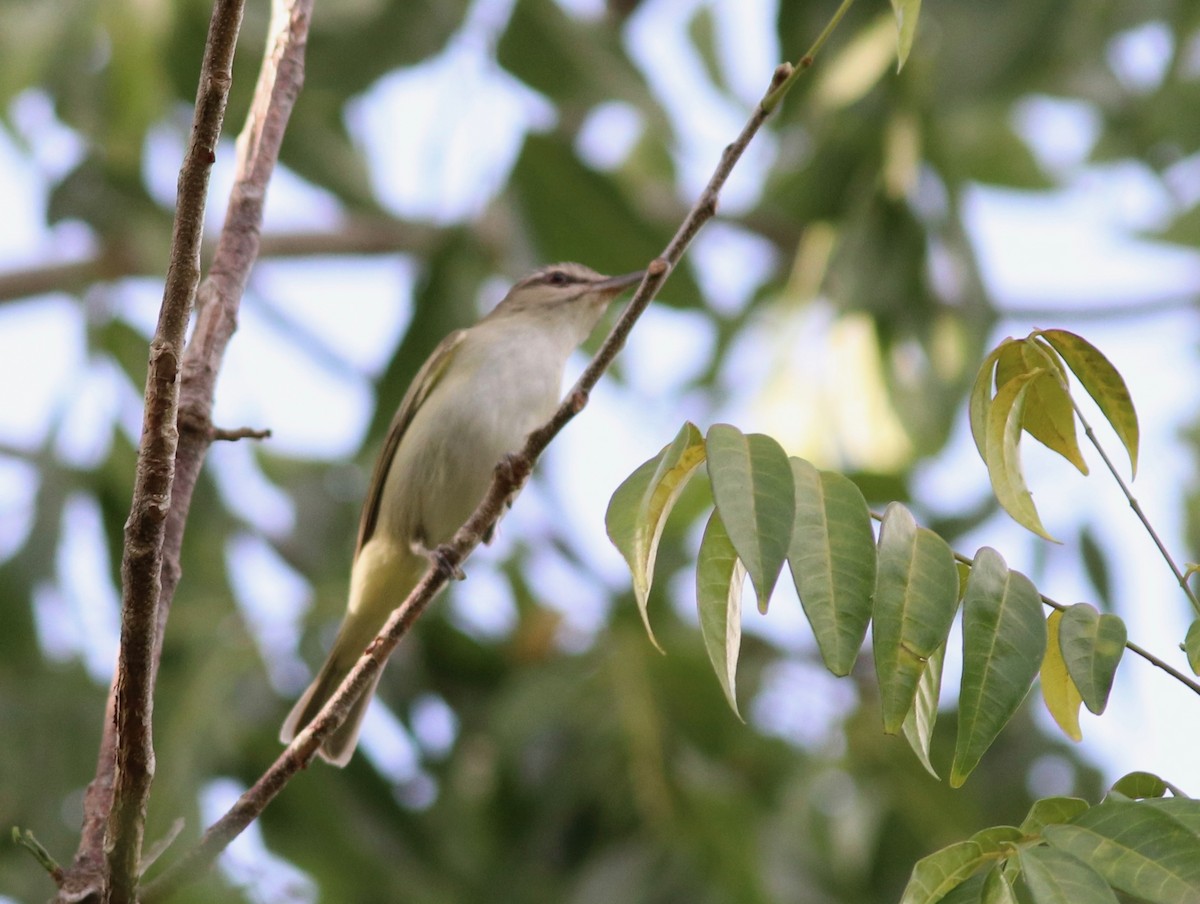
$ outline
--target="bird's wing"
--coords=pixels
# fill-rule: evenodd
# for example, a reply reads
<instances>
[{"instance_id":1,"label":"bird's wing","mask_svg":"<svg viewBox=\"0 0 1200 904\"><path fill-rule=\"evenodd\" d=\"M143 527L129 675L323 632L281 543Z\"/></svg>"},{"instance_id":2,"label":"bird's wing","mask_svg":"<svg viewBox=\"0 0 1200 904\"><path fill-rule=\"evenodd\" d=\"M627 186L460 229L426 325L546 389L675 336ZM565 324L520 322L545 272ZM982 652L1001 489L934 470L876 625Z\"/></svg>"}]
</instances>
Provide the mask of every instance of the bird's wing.
<instances>
[{"instance_id":1,"label":"bird's wing","mask_svg":"<svg viewBox=\"0 0 1200 904\"><path fill-rule=\"evenodd\" d=\"M363 506L355 552L355 558L366 543L371 539L377 522L382 494L386 480L400 442L417 411L437 384L466 334L467 330L457 330L444 338L434 350L413 379L393 418L382 450L377 460L368 491Z\"/></svg>"}]
</instances>

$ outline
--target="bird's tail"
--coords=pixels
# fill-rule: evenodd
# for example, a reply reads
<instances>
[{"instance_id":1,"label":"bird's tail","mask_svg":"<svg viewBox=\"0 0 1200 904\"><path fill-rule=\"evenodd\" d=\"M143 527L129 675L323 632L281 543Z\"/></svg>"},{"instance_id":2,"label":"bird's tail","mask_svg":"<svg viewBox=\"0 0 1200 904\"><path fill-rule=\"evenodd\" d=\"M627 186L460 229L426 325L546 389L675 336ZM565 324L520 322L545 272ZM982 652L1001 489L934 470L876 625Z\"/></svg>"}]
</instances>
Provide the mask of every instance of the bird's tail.
<instances>
[{"instance_id":1,"label":"bird's tail","mask_svg":"<svg viewBox=\"0 0 1200 904\"><path fill-rule=\"evenodd\" d=\"M325 704L333 695L360 657L370 639L359 637L353 618L348 618L341 628L328 657L317 676L295 705L283 723L280 734L280 741L287 744L314 719ZM317 754L324 760L339 767L346 765L353 754L364 717L381 675L381 669L352 705L343 723L324 740Z\"/></svg>"}]
</instances>

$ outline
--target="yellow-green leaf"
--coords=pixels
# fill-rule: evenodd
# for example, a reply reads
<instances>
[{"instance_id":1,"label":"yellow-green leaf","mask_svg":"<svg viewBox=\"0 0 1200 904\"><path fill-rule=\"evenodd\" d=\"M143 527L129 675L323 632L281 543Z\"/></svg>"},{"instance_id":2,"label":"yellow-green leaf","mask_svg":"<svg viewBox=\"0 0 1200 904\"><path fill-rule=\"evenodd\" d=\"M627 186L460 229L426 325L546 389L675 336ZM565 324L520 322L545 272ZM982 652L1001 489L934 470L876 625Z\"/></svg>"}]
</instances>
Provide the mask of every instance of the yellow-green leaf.
<instances>
[{"instance_id":1,"label":"yellow-green leaf","mask_svg":"<svg viewBox=\"0 0 1200 904\"><path fill-rule=\"evenodd\" d=\"M1070 607L1064 614L1059 632L1059 640L1066 667L1089 710L1098 715L1104 711L1118 666L1123 654L1127 637L1126 627L1120 617L1113 614L1101 614L1091 605L1080 603Z\"/></svg>"},{"instance_id":2,"label":"yellow-green leaf","mask_svg":"<svg viewBox=\"0 0 1200 904\"><path fill-rule=\"evenodd\" d=\"M997 863L986 875L979 900L980 904L1018 904L1018 899L1011 882L1005 872L1003 863Z\"/></svg>"},{"instance_id":3,"label":"yellow-green leaf","mask_svg":"<svg viewBox=\"0 0 1200 904\"><path fill-rule=\"evenodd\" d=\"M824 663L835 675L844 676L850 672L864 640L871 613L871 598L875 582L875 543L867 504L857 485L841 474L818 470L805 460L790 458L796 498L795 517L787 559L801 603L813 629Z\"/></svg>"},{"instance_id":4,"label":"yellow-green leaf","mask_svg":"<svg viewBox=\"0 0 1200 904\"><path fill-rule=\"evenodd\" d=\"M731 708L740 720L736 697L736 670L741 640L741 600L746 570L739 560L725 529L718 511L714 509L705 528L698 553L696 579L697 604L702 638L717 676Z\"/></svg>"},{"instance_id":5,"label":"yellow-green leaf","mask_svg":"<svg viewBox=\"0 0 1200 904\"><path fill-rule=\"evenodd\" d=\"M1020 465L1019 442L1025 405L1031 382L1041 371L1018 375L999 389L988 410L984 458L995 495L1003 507L1019 524L1049 540L1054 540L1043 527L1024 480Z\"/></svg>"},{"instance_id":6,"label":"yellow-green leaf","mask_svg":"<svg viewBox=\"0 0 1200 904\"><path fill-rule=\"evenodd\" d=\"M794 521L795 499L791 467L786 454L775 440L762 434L743 434L731 425L717 424L710 428L705 439L709 475L714 499L730 538L754 585L760 611L766 612L769 599L787 555Z\"/></svg>"},{"instance_id":7,"label":"yellow-green leaf","mask_svg":"<svg viewBox=\"0 0 1200 904\"><path fill-rule=\"evenodd\" d=\"M897 33L897 72L902 69L909 55L914 39L921 6L921 0L890 0L896 21Z\"/></svg>"},{"instance_id":8,"label":"yellow-green leaf","mask_svg":"<svg viewBox=\"0 0 1200 904\"><path fill-rule=\"evenodd\" d=\"M988 415L993 397L993 378L1000 358L1007 347L1015 343L1011 338L1006 338L983 360L973 385L969 401L969 417L971 432L981 459L987 461L986 448Z\"/></svg>"},{"instance_id":9,"label":"yellow-green leaf","mask_svg":"<svg viewBox=\"0 0 1200 904\"><path fill-rule=\"evenodd\" d=\"M1088 468L1078 443L1074 408L1071 402L1061 366L1052 351L1037 348L1033 339L1021 343L1022 355L1027 369L1031 371L1040 368L1044 371L1032 379L1024 412L1023 427L1029 434L1072 464L1084 475L1088 475Z\"/></svg>"},{"instance_id":10,"label":"yellow-green leaf","mask_svg":"<svg viewBox=\"0 0 1200 904\"><path fill-rule=\"evenodd\" d=\"M1000 554L986 546L977 552L963 603L963 669L960 692L957 742L949 782L959 788L1025 698L1042 662L1046 644L1046 630L1039 593L1027 577L1008 568Z\"/></svg>"},{"instance_id":11,"label":"yellow-green leaf","mask_svg":"<svg viewBox=\"0 0 1200 904\"><path fill-rule=\"evenodd\" d=\"M639 466L613 493L606 515L606 532L630 567L637 604L650 639L661 650L651 628L647 608L658 544L668 515L690 477L704 460L705 450L703 438L696 427L689 422L684 424L674 440L656 456Z\"/></svg>"},{"instance_id":12,"label":"yellow-green leaf","mask_svg":"<svg viewBox=\"0 0 1200 904\"><path fill-rule=\"evenodd\" d=\"M1050 329L1039 333L1060 355L1095 402L1123 444L1130 458L1131 473L1136 474L1139 442L1139 428L1136 412L1129 392L1121 375L1101 352L1081 337L1066 330Z\"/></svg>"},{"instance_id":13,"label":"yellow-green leaf","mask_svg":"<svg viewBox=\"0 0 1200 904\"><path fill-rule=\"evenodd\" d=\"M1046 620L1047 632L1047 646L1040 673L1042 695L1046 706L1055 721L1068 737L1077 742L1083 738L1079 723L1079 710L1083 700L1068 671L1059 646L1059 626L1063 613L1055 609Z\"/></svg>"},{"instance_id":14,"label":"yellow-green leaf","mask_svg":"<svg viewBox=\"0 0 1200 904\"><path fill-rule=\"evenodd\" d=\"M918 527L909 511L897 502L887 507L880 529L872 625L872 645L881 698L881 707L885 733L893 734L900 730L904 720L913 705L919 681L929 660L946 640L958 603L958 578L953 553L943 539L928 529Z\"/></svg>"}]
</instances>

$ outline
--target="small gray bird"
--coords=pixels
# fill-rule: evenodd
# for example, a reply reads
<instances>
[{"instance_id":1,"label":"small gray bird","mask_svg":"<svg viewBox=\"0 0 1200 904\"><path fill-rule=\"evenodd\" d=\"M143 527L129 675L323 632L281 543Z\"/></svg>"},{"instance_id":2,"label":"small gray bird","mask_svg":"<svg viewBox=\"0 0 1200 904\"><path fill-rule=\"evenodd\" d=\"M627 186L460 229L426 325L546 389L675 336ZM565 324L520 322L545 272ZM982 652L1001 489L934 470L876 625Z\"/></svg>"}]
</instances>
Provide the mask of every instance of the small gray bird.
<instances>
[{"instance_id":1,"label":"small gray bird","mask_svg":"<svg viewBox=\"0 0 1200 904\"><path fill-rule=\"evenodd\" d=\"M362 511L351 577L347 612L325 664L285 720L279 737L285 744L313 720L344 679L394 609L406 598L427 568L430 551L450 539L483 499L500 458L521 448L528 433L548 419L559 402L564 369L570 354L588 337L612 299L641 280L645 271L609 278L577 263L564 263L539 269L517 283L495 309L470 328L453 332L442 341L419 370L395 414L372 477ZM324 741L318 755L334 765L345 766L354 751L365 711L376 686L370 685L352 707L344 723Z\"/></svg>"}]
</instances>

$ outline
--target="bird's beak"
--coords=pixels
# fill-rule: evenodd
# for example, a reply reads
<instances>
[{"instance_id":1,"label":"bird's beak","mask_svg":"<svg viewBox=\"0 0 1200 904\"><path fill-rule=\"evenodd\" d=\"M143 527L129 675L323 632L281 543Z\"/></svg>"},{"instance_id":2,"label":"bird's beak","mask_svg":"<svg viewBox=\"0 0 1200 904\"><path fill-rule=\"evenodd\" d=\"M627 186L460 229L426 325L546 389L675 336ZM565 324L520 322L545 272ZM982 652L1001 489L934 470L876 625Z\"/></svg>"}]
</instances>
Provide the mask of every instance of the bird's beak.
<instances>
[{"instance_id":1,"label":"bird's beak","mask_svg":"<svg viewBox=\"0 0 1200 904\"><path fill-rule=\"evenodd\" d=\"M645 275L645 269L635 272L619 276L609 277L592 284L591 290L600 294L607 299L613 298L629 287L639 284Z\"/></svg>"}]
</instances>

